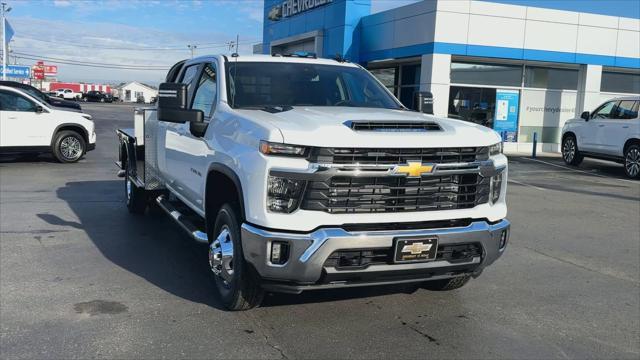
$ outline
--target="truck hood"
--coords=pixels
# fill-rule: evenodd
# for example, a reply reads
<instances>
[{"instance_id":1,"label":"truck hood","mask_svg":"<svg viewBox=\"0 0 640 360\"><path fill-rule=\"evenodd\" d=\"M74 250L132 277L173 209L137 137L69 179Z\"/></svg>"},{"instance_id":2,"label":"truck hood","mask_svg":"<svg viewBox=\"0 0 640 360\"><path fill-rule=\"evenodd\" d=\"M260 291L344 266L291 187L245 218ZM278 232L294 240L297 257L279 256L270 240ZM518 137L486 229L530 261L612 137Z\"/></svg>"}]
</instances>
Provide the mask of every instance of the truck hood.
<instances>
[{"instance_id":1,"label":"truck hood","mask_svg":"<svg viewBox=\"0 0 640 360\"><path fill-rule=\"evenodd\" d=\"M500 136L493 130L483 126L464 121L437 117L411 111L373 108L335 107L295 107L290 110L277 113L271 113L261 110L235 109L242 116L262 122L267 122L279 129L281 133L285 143L292 144L325 147L451 147L484 146L492 145L500 141ZM404 123L433 122L440 126L441 130L431 130L419 132L413 131L357 131L348 126L349 122L360 122L360 121L373 123L380 122L400 122Z\"/></svg>"}]
</instances>

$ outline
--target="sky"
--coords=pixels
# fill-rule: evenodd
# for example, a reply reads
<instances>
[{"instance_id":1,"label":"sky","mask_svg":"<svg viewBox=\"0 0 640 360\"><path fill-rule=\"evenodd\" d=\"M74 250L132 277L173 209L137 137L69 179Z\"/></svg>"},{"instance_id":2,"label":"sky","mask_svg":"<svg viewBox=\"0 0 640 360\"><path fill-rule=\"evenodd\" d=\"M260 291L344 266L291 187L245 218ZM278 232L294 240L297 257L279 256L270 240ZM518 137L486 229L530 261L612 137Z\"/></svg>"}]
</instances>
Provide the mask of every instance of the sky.
<instances>
[{"instance_id":1,"label":"sky","mask_svg":"<svg viewBox=\"0 0 640 360\"><path fill-rule=\"evenodd\" d=\"M53 60L71 60L95 63L95 68L59 63L59 80L115 83L134 80L155 84L161 82L168 67L180 60L191 56L187 44L197 44L195 54L229 53L228 42L240 38L239 53L251 53L253 44L261 42L262 32L263 0L5 0L13 9L7 16L16 33L11 44L12 54L23 58L16 61L23 64L33 64L34 60L25 58L43 58ZM636 0L494 0L492 1L640 18L640 1ZM372 0L372 13L413 3L418 0ZM119 69L104 68L104 64L119 64ZM15 60L10 56L10 64ZM130 70L123 67L136 67Z\"/></svg>"}]
</instances>

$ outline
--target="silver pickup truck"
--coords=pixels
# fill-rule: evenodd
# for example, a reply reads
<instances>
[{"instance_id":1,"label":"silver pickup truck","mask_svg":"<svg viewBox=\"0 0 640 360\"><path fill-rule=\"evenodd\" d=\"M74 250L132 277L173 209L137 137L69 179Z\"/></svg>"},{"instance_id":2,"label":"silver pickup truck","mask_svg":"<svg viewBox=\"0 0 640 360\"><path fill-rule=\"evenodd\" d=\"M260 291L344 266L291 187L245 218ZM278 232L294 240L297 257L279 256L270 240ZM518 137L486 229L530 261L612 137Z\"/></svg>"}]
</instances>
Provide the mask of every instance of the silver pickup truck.
<instances>
[{"instance_id":1,"label":"silver pickup truck","mask_svg":"<svg viewBox=\"0 0 640 360\"><path fill-rule=\"evenodd\" d=\"M359 65L337 60L289 56L219 56L200 57L175 64L160 87L157 107L136 110L134 129L118 130L121 176L125 178L127 206L132 213L142 213L151 202L165 210L194 239L208 245L209 263L221 300L231 310L244 310L260 304L264 291L297 293L310 290L413 282L432 290L452 290L462 286L501 256L508 242L510 225L506 218L507 158L503 155L500 136L489 128L457 120L440 118L407 109L376 79Z\"/></svg>"}]
</instances>

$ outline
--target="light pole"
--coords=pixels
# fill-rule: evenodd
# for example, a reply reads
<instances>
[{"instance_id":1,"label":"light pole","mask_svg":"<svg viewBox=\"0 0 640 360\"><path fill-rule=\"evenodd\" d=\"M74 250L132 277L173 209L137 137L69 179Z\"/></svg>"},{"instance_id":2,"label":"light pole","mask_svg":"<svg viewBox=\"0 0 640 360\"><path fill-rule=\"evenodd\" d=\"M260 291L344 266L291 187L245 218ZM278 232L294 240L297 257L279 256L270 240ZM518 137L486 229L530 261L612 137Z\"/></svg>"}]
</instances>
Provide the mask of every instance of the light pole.
<instances>
[{"instance_id":1,"label":"light pole","mask_svg":"<svg viewBox=\"0 0 640 360\"><path fill-rule=\"evenodd\" d=\"M5 14L10 11L11 11L11 7L7 7L7 3L3 2L1 4L1 16L3 35L3 40L2 38L3 44L3 69L2 80L6 80L7 67L8 49L6 38L6 23Z\"/></svg>"},{"instance_id":2,"label":"light pole","mask_svg":"<svg viewBox=\"0 0 640 360\"><path fill-rule=\"evenodd\" d=\"M191 58L195 57L194 56L194 52L197 47L197 45L193 45L189 44L187 46L191 52Z\"/></svg>"}]
</instances>

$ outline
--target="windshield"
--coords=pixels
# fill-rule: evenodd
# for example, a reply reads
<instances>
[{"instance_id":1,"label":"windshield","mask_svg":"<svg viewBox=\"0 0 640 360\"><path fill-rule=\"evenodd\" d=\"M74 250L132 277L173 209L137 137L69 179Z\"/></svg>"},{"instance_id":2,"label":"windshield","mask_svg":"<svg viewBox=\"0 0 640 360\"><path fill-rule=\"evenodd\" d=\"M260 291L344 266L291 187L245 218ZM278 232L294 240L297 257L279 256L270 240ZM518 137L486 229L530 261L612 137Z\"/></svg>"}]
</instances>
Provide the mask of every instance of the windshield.
<instances>
[{"instance_id":1,"label":"windshield","mask_svg":"<svg viewBox=\"0 0 640 360\"><path fill-rule=\"evenodd\" d=\"M26 88L21 88L21 90L22 90L33 97L40 100L45 101L47 100L44 94L36 89L34 88Z\"/></svg>"},{"instance_id":2,"label":"windshield","mask_svg":"<svg viewBox=\"0 0 640 360\"><path fill-rule=\"evenodd\" d=\"M238 63L230 62L228 66L228 98L230 106L234 108L246 108L261 109L271 107L306 106L341 106L398 109L403 107L365 70L353 67L297 63L242 62Z\"/></svg>"}]
</instances>

